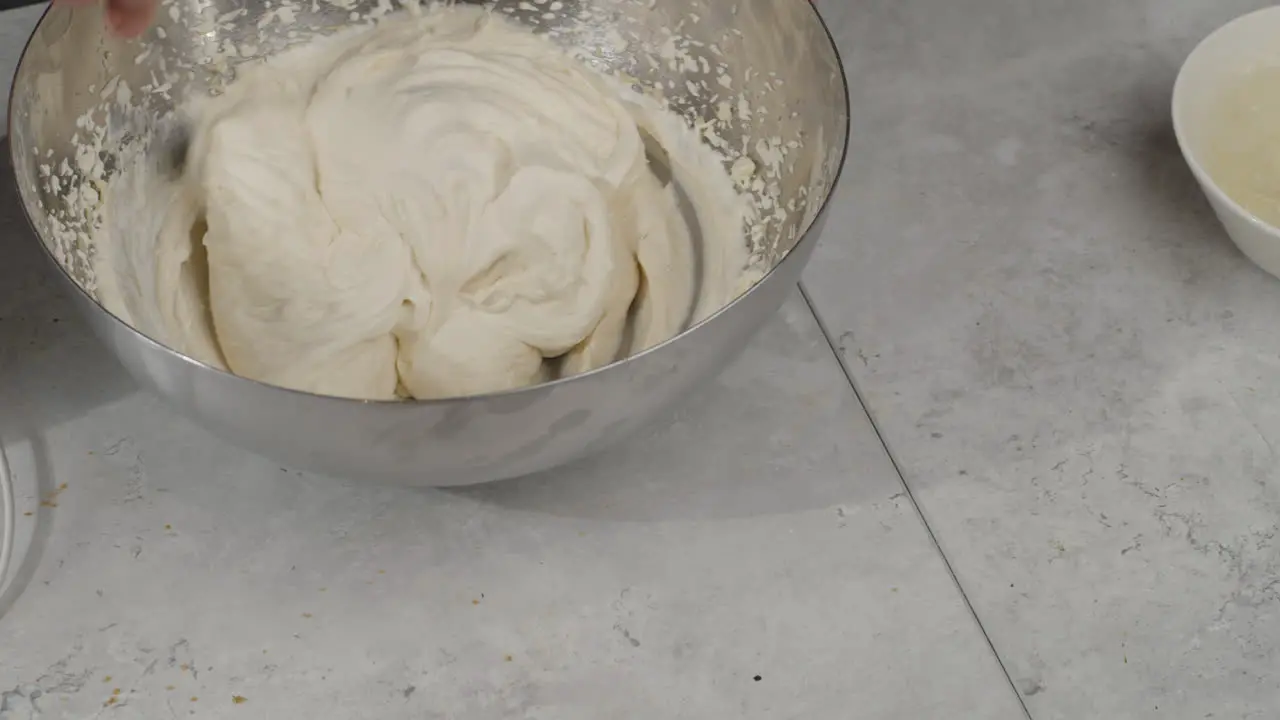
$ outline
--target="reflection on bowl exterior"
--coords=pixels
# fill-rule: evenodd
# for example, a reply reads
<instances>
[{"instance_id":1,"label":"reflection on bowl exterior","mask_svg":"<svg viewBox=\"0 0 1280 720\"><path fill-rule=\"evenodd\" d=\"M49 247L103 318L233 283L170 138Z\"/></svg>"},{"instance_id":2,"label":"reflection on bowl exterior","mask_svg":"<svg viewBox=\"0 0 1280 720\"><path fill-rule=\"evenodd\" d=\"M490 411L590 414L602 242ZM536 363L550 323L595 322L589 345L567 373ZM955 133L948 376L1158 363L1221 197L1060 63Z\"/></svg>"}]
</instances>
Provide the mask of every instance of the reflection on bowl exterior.
<instances>
[{"instance_id":1,"label":"reflection on bowl exterior","mask_svg":"<svg viewBox=\"0 0 1280 720\"><path fill-rule=\"evenodd\" d=\"M209 63L171 92L136 93L133 101L146 117L163 117L187 93L206 91L241 61L277 52L296 41L289 28L334 29L350 24L353 13L378 7L376 0L354 6L298 4L295 25L271 21L264 3L241 9L241 3L217 0L202 14L196 0L167 0L158 25L143 42L125 42L106 36L98 8L52 9L35 30L15 76L9 122L15 173L27 215L90 325L136 379L183 413L227 440L294 467L334 475L438 486L492 481L541 471L584 457L628 436L694 392L741 352L756 330L774 314L794 286L817 241L824 207L842 166L848 134L848 97L835 46L810 3L749 0L726 4L709 0L580 0L553 14L519 1L497 3L498 9L583 52L589 63L628 75L645 88L661 87L674 108L695 122L724 116L723 103L690 89L710 71L725 75L737 92L756 101L754 109L718 132L733 147L756 147L758 138L801 143L774 176L779 204L795 212L770 214L760 227L771 269L756 286L720 312L663 345L591 373L508 393L426 402L368 402L316 396L265 385L209 368L157 343L110 315L96 300L90 247L61 252L50 216L66 209L67 197L40 181L40 165L75 157L76 120L96 106L115 77L134 88L147 85L158 65L208 54L210 48L237 47L234 63ZM660 52L635 52L669 46L670 28L679 26L693 54L706 53L707 62L662 62ZM109 174L116 160L108 153L101 159ZM771 158L749 155L754 165L769 165ZM147 134L157 127L129 128L127 132Z\"/></svg>"}]
</instances>

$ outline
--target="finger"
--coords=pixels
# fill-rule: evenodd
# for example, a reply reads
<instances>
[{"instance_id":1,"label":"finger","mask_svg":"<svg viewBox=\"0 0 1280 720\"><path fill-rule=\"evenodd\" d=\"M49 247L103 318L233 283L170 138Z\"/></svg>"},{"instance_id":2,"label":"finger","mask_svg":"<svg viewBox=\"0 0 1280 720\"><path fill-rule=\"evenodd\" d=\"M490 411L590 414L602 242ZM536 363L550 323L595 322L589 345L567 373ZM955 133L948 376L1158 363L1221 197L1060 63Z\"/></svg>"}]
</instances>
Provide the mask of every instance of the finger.
<instances>
[{"instance_id":1,"label":"finger","mask_svg":"<svg viewBox=\"0 0 1280 720\"><path fill-rule=\"evenodd\" d=\"M135 37L141 34L150 26L156 11L157 0L107 0L107 22L110 29L119 36L126 37Z\"/></svg>"}]
</instances>

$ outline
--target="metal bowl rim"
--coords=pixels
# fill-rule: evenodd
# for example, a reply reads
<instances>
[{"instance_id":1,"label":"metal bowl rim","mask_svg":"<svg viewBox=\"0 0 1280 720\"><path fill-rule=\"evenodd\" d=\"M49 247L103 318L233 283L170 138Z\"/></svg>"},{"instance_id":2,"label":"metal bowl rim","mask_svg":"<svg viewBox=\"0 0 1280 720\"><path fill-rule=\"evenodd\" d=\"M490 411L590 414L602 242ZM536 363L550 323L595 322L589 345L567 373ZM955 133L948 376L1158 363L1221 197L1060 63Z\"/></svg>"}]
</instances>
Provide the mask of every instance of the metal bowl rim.
<instances>
[{"instance_id":1,"label":"metal bowl rim","mask_svg":"<svg viewBox=\"0 0 1280 720\"><path fill-rule=\"evenodd\" d=\"M201 362L152 338L118 317L104 306L75 279L57 259L39 233L25 201L20 202L23 217L45 256L74 288L81 295L111 320L148 345L201 370L218 374L271 391L347 404L382 405L391 407L446 406L476 401L495 400L563 386L602 374L633 361L659 352L717 319L754 293L804 244L828 210L842 178L848 156L852 122L848 79L837 41L814 1L810 1L810 9L826 37L834 54L845 104L844 140L840 152L840 159L825 198L812 220L799 239L752 287L704 319L659 344L607 365L583 373L530 386L494 392L436 399L376 400L324 395L280 386L249 378ZM16 153L12 138L15 84L10 85L6 118L6 131L11 168L15 179L14 188L22 201L17 174ZM14 72L14 79L22 71L31 45L53 8L51 3L42 14L25 43Z\"/></svg>"}]
</instances>

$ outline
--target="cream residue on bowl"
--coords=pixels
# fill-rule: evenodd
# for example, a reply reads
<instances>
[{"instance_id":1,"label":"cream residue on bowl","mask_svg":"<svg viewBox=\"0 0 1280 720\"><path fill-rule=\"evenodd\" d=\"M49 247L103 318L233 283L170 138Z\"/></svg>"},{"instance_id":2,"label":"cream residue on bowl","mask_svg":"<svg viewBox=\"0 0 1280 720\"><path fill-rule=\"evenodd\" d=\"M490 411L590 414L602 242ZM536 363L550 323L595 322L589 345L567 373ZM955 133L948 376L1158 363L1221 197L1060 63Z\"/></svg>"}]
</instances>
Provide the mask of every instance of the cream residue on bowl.
<instances>
[{"instance_id":1,"label":"cream residue on bowl","mask_svg":"<svg viewBox=\"0 0 1280 720\"><path fill-rule=\"evenodd\" d=\"M692 14L666 29L663 42L641 41L624 22L611 27L597 20L552 29L545 35L578 55L585 64L604 70L593 58L608 51L635 57L637 63L682 70L688 78L684 87L643 84L624 72L613 71L612 86L635 119L665 146L679 185L686 193L713 169L726 181L714 183L718 199L688 197L695 208L729 207L739 196L724 189L735 183L743 201L735 211L699 213L704 236L700 295L691 321L701 320L747 289L776 261L778 248L789 248L821 207L807 197L821 198L834 171L822 137L759 137L722 131L731 127L750 130L752 118L778 114L769 104L768 91L783 84L780 78L752 76L754 69L733 68L717 61L721 48L686 39L680 27L700 20ZM176 59L157 52L150 81L132 86L121 79L102 89L103 106L83 118L76 142L90 162L71 168L51 162L43 168L46 183L73 187L71 212L53 214L55 255L88 256L90 269L76 278L115 313L147 335L211 364L226 366L221 347L209 342L207 315L200 303L179 302L165 308L155 297L199 297L203 291L198 263L185 265L185 273L162 272L154 239L163 236L167 213L156 209L182 206L178 196L183 187L164 175L154 142L175 119L166 119L158 133L150 118L138 118L138 95L169 96L197 72L219 71L227 78L244 73L238 59L257 55L259 48L227 41L197 48L206 56ZM205 22L211 30L244 21L238 17L202 15L202 3L167 2L167 12L194 28ZM577 13L585 15L608 10L578 3L569 10L559 3L536 0L500 8L503 12ZM287 0L273 5L256 22L260 25L292 26L301 6ZM785 172L795 176L798 157L815 156L799 165L810 183L784 202L779 183ZM371 26L397 9L384 2L371 11L351 17L353 24ZM293 45L304 45L315 39L300 27L281 33ZM114 167L94 166L106 147L113 147ZM710 223L710 235L733 234L740 242L706 243ZM130 124L153 130L143 138L119 131ZM626 350L631 353L652 343L636 340ZM721 44L731 46L736 30L728 29ZM406 4L408 13L421 12L415 3Z\"/></svg>"},{"instance_id":2,"label":"cream residue on bowl","mask_svg":"<svg viewBox=\"0 0 1280 720\"><path fill-rule=\"evenodd\" d=\"M97 236L99 277L107 309L186 354L252 379L309 392L364 399L433 398L501 391L587 371L664 341L728 303L747 262L742 231L746 208L714 153L688 128L656 104L586 68L551 42L477 7L458 5L419 16L405 14L291 50L242 71L221 96L196 102L190 112L195 130L184 173L171 190L167 179L143 180L141 194L108 192L106 232ZM640 128L665 150L669 184L650 169ZM154 274L154 292L112 292L146 275ZM165 215L156 235L136 231L142 215ZM133 169L140 177L164 171L153 160ZM681 209L681 191L689 202L689 219Z\"/></svg>"}]
</instances>

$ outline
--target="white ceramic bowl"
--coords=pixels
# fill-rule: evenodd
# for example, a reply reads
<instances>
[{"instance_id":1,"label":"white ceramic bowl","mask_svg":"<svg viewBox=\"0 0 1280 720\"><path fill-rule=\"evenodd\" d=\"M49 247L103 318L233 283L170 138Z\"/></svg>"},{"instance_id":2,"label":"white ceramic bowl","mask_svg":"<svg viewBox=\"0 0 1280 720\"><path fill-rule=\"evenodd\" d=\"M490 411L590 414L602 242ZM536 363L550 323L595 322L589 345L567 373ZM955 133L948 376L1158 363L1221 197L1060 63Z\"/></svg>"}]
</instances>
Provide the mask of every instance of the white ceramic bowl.
<instances>
[{"instance_id":1,"label":"white ceramic bowl","mask_svg":"<svg viewBox=\"0 0 1280 720\"><path fill-rule=\"evenodd\" d=\"M1228 235L1247 257L1273 276L1280 277L1280 230L1258 218L1226 194L1205 167L1204 158L1212 136L1213 110L1230 83L1260 66L1280 66L1280 5L1240 16L1213 32L1195 48L1184 63L1175 82L1172 104L1172 114L1175 133L1182 153Z\"/></svg>"}]
</instances>

